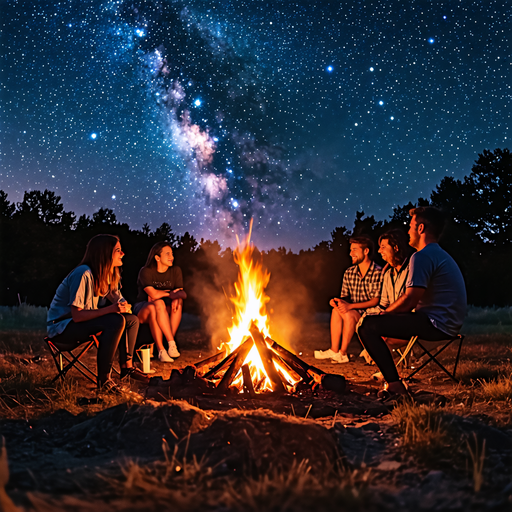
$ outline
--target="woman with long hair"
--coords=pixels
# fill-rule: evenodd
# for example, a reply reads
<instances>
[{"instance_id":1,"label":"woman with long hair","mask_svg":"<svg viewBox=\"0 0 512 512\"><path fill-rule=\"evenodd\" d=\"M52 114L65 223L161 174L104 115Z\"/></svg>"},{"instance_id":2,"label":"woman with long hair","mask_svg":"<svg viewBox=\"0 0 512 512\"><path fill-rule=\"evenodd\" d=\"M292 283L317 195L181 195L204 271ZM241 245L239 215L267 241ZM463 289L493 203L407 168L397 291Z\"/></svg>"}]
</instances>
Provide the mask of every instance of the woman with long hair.
<instances>
[{"instance_id":1,"label":"woman with long hair","mask_svg":"<svg viewBox=\"0 0 512 512\"><path fill-rule=\"evenodd\" d=\"M399 229L392 229L380 236L379 241L379 248L378 252L386 263L382 273L382 280L380 301L378 306L366 310L365 316L370 315L381 314L388 306L396 301L405 293L407 280L409 272L409 262L412 250L409 245L407 237L403 231ZM386 342L390 348L399 348L406 344L408 340L401 340L386 338ZM365 348L360 355L370 364L374 363Z\"/></svg>"},{"instance_id":2,"label":"woman with long hair","mask_svg":"<svg viewBox=\"0 0 512 512\"><path fill-rule=\"evenodd\" d=\"M124 255L118 236L101 234L94 237L89 241L82 261L60 284L49 308L47 320L47 329L49 337L57 344L67 346L86 342L91 335L98 335L99 346L97 355L98 377L98 387L108 391L119 391L117 387L110 378L112 364L116 350L119 348L119 354L122 380L127 377L146 382L150 379L134 367L132 362L134 349L139 327L138 317L131 313L131 307L122 296L120 290L120 269Z\"/></svg>"},{"instance_id":3,"label":"woman with long hair","mask_svg":"<svg viewBox=\"0 0 512 512\"><path fill-rule=\"evenodd\" d=\"M158 242L151 249L144 267L140 270L137 281L138 291L137 302L134 307L134 312L138 317L141 324L149 324L152 336L158 350L158 357L161 362L173 362L175 358L180 356L175 341L175 335L182 318L183 301L187 296L183 288L183 281L181 269L173 265L174 261L173 252L169 242ZM164 337L169 348L164 348Z\"/></svg>"}]
</instances>

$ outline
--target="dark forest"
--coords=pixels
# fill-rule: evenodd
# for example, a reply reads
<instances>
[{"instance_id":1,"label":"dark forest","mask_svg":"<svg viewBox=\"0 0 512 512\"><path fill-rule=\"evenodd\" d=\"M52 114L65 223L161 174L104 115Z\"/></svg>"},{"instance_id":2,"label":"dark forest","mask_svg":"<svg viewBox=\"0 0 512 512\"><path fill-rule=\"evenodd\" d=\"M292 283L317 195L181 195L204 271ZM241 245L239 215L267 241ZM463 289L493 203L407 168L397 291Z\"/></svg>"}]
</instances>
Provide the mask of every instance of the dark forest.
<instances>
[{"instance_id":1,"label":"dark forest","mask_svg":"<svg viewBox=\"0 0 512 512\"><path fill-rule=\"evenodd\" d=\"M350 265L348 244L350 236L368 233L376 243L380 235L392 228L408 229L409 208L430 204L448 213L449 221L440 243L457 261L465 277L469 304L477 306L512 306L512 272L510 268L512 253L512 159L509 149L483 150L463 182L446 176L428 198L418 198L416 202L395 206L389 220L379 220L358 211L352 227L340 226L332 231L331 239L296 254L282 247L262 253L263 262L272 275L267 291L271 299L270 307L279 309L283 297L301 315L329 310L328 300L339 293L343 271ZM118 223L114 211L104 207L90 216L82 215L77 219L73 212L65 211L60 197L50 190L25 192L22 202L11 204L5 191L0 191L0 262L1 266L0 305L14 305L21 302L48 306L59 283L82 258L87 241L99 232L119 235L125 254L123 272L123 293L131 302L135 299L137 275L152 245L161 240L168 240L175 251L175 264L182 268L189 298L185 307L188 313L200 314L211 293L224 295L235 280L237 270L233 261L231 248L223 250L217 241L197 240L188 231L182 235L174 233L171 222L165 222L153 232L147 224L140 230L133 230L126 224ZM377 254L376 261L382 262Z\"/></svg>"}]
</instances>

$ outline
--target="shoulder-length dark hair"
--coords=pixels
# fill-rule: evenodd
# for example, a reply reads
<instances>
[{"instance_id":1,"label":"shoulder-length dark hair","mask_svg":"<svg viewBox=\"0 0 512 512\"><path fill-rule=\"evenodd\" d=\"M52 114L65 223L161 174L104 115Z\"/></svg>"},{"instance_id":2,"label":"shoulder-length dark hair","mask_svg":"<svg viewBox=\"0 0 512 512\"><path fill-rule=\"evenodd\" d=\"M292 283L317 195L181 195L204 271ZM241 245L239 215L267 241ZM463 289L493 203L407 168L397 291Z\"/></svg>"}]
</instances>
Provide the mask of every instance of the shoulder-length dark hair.
<instances>
[{"instance_id":1,"label":"shoulder-length dark hair","mask_svg":"<svg viewBox=\"0 0 512 512\"><path fill-rule=\"evenodd\" d=\"M411 254L411 249L408 242L407 237L403 231L399 229L392 229L380 236L378 242L380 246L382 240L387 240L389 245L393 248L395 252L394 259L396 264L400 264Z\"/></svg>"},{"instance_id":2,"label":"shoulder-length dark hair","mask_svg":"<svg viewBox=\"0 0 512 512\"><path fill-rule=\"evenodd\" d=\"M155 244L151 249L148 256L145 266L147 268L157 268L157 262L154 256L160 256L162 251L164 247L170 247L172 251L172 247L170 243L166 241L162 241Z\"/></svg>"},{"instance_id":3,"label":"shoulder-length dark hair","mask_svg":"<svg viewBox=\"0 0 512 512\"><path fill-rule=\"evenodd\" d=\"M94 291L95 295L105 295L111 290L118 290L120 281L120 268L112 266L114 249L119 240L118 236L106 234L99 234L90 239L87 245L84 256L80 264L89 266L92 272L94 283Z\"/></svg>"}]
</instances>

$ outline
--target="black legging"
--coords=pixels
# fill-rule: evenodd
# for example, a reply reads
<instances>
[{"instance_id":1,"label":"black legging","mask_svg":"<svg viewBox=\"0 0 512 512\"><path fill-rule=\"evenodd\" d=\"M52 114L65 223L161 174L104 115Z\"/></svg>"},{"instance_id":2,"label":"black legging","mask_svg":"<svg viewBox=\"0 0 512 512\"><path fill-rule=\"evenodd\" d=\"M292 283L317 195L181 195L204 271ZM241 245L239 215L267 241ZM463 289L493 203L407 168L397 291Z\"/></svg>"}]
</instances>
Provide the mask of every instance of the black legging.
<instances>
[{"instance_id":1,"label":"black legging","mask_svg":"<svg viewBox=\"0 0 512 512\"><path fill-rule=\"evenodd\" d=\"M87 341L91 335L101 332L98 338L99 343L97 356L98 382L99 387L109 379L113 360L117 348L119 348L119 361L122 366L132 359L139 327L139 321L136 315L124 313L111 313L94 319L82 322L71 321L62 333L54 337L53 341L58 344L77 346Z\"/></svg>"},{"instance_id":2,"label":"black legging","mask_svg":"<svg viewBox=\"0 0 512 512\"><path fill-rule=\"evenodd\" d=\"M427 341L439 341L449 339L449 335L434 327L426 314L419 312L404 313L381 315L367 315L357 329L357 333L363 345L382 373L388 383L399 381L398 372L389 348L383 339L385 337L407 340L414 336Z\"/></svg>"}]
</instances>

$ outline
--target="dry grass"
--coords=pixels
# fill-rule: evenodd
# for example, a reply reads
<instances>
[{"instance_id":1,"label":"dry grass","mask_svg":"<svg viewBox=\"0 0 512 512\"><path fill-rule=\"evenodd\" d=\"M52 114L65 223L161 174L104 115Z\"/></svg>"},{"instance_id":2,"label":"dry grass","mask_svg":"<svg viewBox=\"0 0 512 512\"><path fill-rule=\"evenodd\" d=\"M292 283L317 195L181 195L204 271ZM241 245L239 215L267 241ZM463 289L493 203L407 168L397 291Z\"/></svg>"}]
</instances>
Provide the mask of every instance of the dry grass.
<instances>
[{"instance_id":1,"label":"dry grass","mask_svg":"<svg viewBox=\"0 0 512 512\"><path fill-rule=\"evenodd\" d=\"M457 377L463 384L470 384L476 381L483 381L495 379L508 370L505 365L501 366L491 365L485 361L477 360L464 360L460 362L457 371Z\"/></svg>"},{"instance_id":2,"label":"dry grass","mask_svg":"<svg viewBox=\"0 0 512 512\"><path fill-rule=\"evenodd\" d=\"M483 470L484 469L486 442L484 438L481 448L476 435L474 432L473 437L473 448L469 440L467 440L467 446L470 456L472 464L473 486L475 492L480 492L484 481Z\"/></svg>"},{"instance_id":3,"label":"dry grass","mask_svg":"<svg viewBox=\"0 0 512 512\"><path fill-rule=\"evenodd\" d=\"M460 439L457 440L452 428L450 418L442 407L431 404L427 405L423 404L419 405L409 401L397 405L392 412L392 417L396 421L401 435L403 448L407 451L415 454L425 462L441 461L452 457L457 453L460 443Z\"/></svg>"},{"instance_id":4,"label":"dry grass","mask_svg":"<svg viewBox=\"0 0 512 512\"><path fill-rule=\"evenodd\" d=\"M480 308L480 307L469 306L462 330L465 334L512 334L512 307L497 308L491 307Z\"/></svg>"},{"instance_id":5,"label":"dry grass","mask_svg":"<svg viewBox=\"0 0 512 512\"><path fill-rule=\"evenodd\" d=\"M31 363L29 359L22 358L15 354L8 354L0 359L0 417L13 419L43 417L63 408L73 414L78 414L82 412L95 413L112 406L127 402L132 403L138 403L143 399L140 395L128 392L119 396L113 395L102 396L101 401L95 399L94 390L84 390L83 382L70 376L64 381L60 380L52 382L57 373L51 361ZM93 398L84 398L84 392L90 396L92 392Z\"/></svg>"},{"instance_id":6,"label":"dry grass","mask_svg":"<svg viewBox=\"0 0 512 512\"><path fill-rule=\"evenodd\" d=\"M177 449L171 454L165 440L163 446L166 461L143 467L131 460L123 466L121 479L103 475L106 485L104 489L112 496L128 498L132 506L130 510L158 510L172 503L174 509L183 511L196 510L211 510L214 503L216 510L243 511L268 511L347 510L363 510L367 495L366 490L370 481L370 471L351 470L340 464L336 467L325 467L322 473L312 472L307 460L295 464L287 470L273 469L257 477L229 472L223 465L211 467L206 459L177 458ZM127 505L115 508L116 498L110 501L116 511L123 509ZM151 496L151 509L147 503L147 496Z\"/></svg>"},{"instance_id":7,"label":"dry grass","mask_svg":"<svg viewBox=\"0 0 512 512\"><path fill-rule=\"evenodd\" d=\"M483 398L488 400L503 401L512 401L512 374L508 375L500 375L498 378L491 381L479 381L481 388L481 393Z\"/></svg>"}]
</instances>

